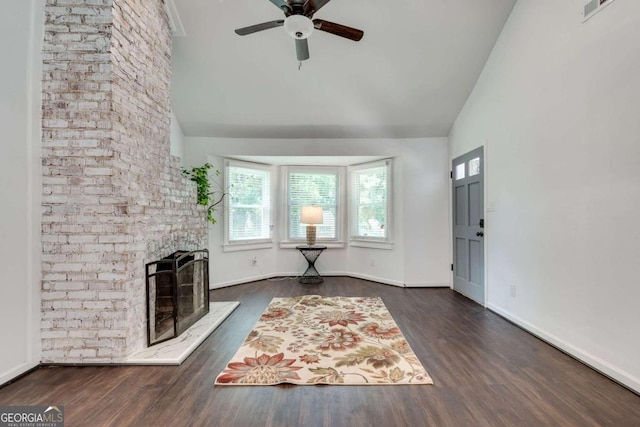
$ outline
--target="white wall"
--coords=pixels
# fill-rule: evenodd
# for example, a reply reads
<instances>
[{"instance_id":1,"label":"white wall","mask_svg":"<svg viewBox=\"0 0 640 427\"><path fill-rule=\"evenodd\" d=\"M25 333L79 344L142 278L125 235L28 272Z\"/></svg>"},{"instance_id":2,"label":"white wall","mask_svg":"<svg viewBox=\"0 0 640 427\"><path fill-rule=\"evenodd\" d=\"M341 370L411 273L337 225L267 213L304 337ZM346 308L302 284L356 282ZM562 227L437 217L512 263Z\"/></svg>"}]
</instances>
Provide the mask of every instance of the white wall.
<instances>
[{"instance_id":1,"label":"white wall","mask_svg":"<svg viewBox=\"0 0 640 427\"><path fill-rule=\"evenodd\" d=\"M448 286L449 274L448 212L447 207L448 193L447 138L407 139L334 140L194 138L186 136L184 164L190 166L201 165L208 161L222 171L221 156L394 156L394 243L392 251L348 246L342 249L331 249L324 252L315 265L324 274L347 274L401 286ZM306 264L296 249L266 249L236 252L222 252L222 222L210 227L211 285L215 287L244 282L278 274L302 273ZM251 260L254 256L258 256L258 266L252 267Z\"/></svg>"},{"instance_id":2,"label":"white wall","mask_svg":"<svg viewBox=\"0 0 640 427\"><path fill-rule=\"evenodd\" d=\"M41 182L40 153L41 65L41 53L43 34L44 0L7 0L2 3L3 10L0 16L0 51L5 59L0 70L0 265L2 276L0 283L0 349L0 385L37 365L40 360L40 206Z\"/></svg>"},{"instance_id":3,"label":"white wall","mask_svg":"<svg viewBox=\"0 0 640 427\"><path fill-rule=\"evenodd\" d=\"M446 138L440 138L437 144L430 145L427 151L420 140L406 141L403 145L402 155L403 175L402 188L405 200L402 224L404 230L405 248L404 259L406 286L446 286L450 281L450 268L451 250L448 243L451 229L448 209L449 169L447 162L448 150Z\"/></svg>"},{"instance_id":4,"label":"white wall","mask_svg":"<svg viewBox=\"0 0 640 427\"><path fill-rule=\"evenodd\" d=\"M179 122L173 111L171 111L170 136L170 154L174 156L180 157L182 160L184 157L184 134Z\"/></svg>"},{"instance_id":5,"label":"white wall","mask_svg":"<svg viewBox=\"0 0 640 427\"><path fill-rule=\"evenodd\" d=\"M495 212L487 212L488 306L639 392L640 389L640 229L637 225L640 203L640 1L615 1L584 24L579 15L585 0L557 1L519 0L516 5L473 92L450 133L450 155L451 159L487 142L487 201L495 204ZM516 286L516 297L510 297L510 286Z\"/></svg>"}]
</instances>

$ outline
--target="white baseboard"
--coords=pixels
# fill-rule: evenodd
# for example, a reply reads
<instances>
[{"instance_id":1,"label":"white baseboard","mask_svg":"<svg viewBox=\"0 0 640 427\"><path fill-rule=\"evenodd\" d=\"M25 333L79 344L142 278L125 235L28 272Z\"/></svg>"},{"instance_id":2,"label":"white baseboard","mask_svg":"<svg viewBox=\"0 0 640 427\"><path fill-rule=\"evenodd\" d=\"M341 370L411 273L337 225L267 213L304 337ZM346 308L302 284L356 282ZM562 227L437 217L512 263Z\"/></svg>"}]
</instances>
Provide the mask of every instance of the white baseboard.
<instances>
[{"instance_id":1,"label":"white baseboard","mask_svg":"<svg viewBox=\"0 0 640 427\"><path fill-rule=\"evenodd\" d=\"M394 280L375 276L357 273L349 272L330 272L322 274L329 276L344 276L362 279L379 283L389 285L400 287L404 287L404 283L399 281Z\"/></svg>"},{"instance_id":2,"label":"white baseboard","mask_svg":"<svg viewBox=\"0 0 640 427\"><path fill-rule=\"evenodd\" d=\"M211 282L209 286L210 290L242 284L266 279L274 276L271 275L257 275L259 276L254 276L230 281L211 284Z\"/></svg>"},{"instance_id":3,"label":"white baseboard","mask_svg":"<svg viewBox=\"0 0 640 427\"><path fill-rule=\"evenodd\" d=\"M210 283L209 288L211 290L231 286L247 283L260 280L265 280L277 277L297 277L301 274L297 272L277 272L279 273L264 274L225 282L215 283ZM383 278L375 276L361 274L357 273L338 271L330 271L321 273L324 276L344 276L357 278L384 284L401 287L405 287L404 283L395 280ZM449 286L448 284L441 284L423 285L422 286L430 286L434 287Z\"/></svg>"},{"instance_id":4,"label":"white baseboard","mask_svg":"<svg viewBox=\"0 0 640 427\"><path fill-rule=\"evenodd\" d=\"M34 362L30 363L26 362L28 363L23 363L7 371L0 373L0 386L18 377L39 365L39 362Z\"/></svg>"},{"instance_id":5,"label":"white baseboard","mask_svg":"<svg viewBox=\"0 0 640 427\"><path fill-rule=\"evenodd\" d=\"M445 283L423 282L406 282L405 285L407 287L418 287L439 288L451 288L450 284L449 283Z\"/></svg>"},{"instance_id":6,"label":"white baseboard","mask_svg":"<svg viewBox=\"0 0 640 427\"><path fill-rule=\"evenodd\" d=\"M209 288L210 290L243 284L262 280L266 280L277 277L297 277L300 273L292 272L277 272L279 273L264 274L248 277L243 278L225 282L214 283L210 283Z\"/></svg>"},{"instance_id":7,"label":"white baseboard","mask_svg":"<svg viewBox=\"0 0 640 427\"><path fill-rule=\"evenodd\" d=\"M519 326L539 338L563 351L594 369L640 394L640 378L635 377L626 371L620 369L580 348L577 347L566 341L535 326L504 309L493 304L489 303L486 307Z\"/></svg>"}]
</instances>

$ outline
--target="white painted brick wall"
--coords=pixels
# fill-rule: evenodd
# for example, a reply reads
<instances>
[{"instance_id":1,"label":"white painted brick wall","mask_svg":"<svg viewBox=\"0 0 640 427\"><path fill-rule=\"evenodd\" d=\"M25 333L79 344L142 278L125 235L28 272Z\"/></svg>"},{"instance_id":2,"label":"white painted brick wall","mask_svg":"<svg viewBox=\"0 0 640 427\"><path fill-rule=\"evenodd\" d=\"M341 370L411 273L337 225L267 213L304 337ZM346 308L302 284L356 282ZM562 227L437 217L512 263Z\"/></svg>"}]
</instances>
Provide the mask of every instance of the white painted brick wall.
<instances>
[{"instance_id":1,"label":"white painted brick wall","mask_svg":"<svg viewBox=\"0 0 640 427\"><path fill-rule=\"evenodd\" d=\"M204 209L196 204L195 186L180 175L178 159L169 156L170 115L169 99L171 37L162 0L47 0L45 12L45 37L43 57L43 109L42 332L43 362L72 363L106 363L122 361L126 356L146 346L146 296L143 265L181 249L206 248L207 225Z\"/></svg>"}]
</instances>

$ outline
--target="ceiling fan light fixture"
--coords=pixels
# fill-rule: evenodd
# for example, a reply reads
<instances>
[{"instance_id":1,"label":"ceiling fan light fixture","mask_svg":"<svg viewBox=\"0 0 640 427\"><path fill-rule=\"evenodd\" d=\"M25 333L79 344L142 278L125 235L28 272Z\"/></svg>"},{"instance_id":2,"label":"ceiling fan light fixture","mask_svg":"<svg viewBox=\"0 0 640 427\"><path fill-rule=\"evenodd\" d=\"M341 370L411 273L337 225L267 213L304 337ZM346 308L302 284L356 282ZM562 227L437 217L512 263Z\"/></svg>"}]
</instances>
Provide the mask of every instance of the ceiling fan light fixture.
<instances>
[{"instance_id":1,"label":"ceiling fan light fixture","mask_svg":"<svg viewBox=\"0 0 640 427\"><path fill-rule=\"evenodd\" d=\"M309 37L313 31L314 27L312 20L303 15L289 15L284 21L284 28L287 33L292 37L296 39L305 39Z\"/></svg>"}]
</instances>

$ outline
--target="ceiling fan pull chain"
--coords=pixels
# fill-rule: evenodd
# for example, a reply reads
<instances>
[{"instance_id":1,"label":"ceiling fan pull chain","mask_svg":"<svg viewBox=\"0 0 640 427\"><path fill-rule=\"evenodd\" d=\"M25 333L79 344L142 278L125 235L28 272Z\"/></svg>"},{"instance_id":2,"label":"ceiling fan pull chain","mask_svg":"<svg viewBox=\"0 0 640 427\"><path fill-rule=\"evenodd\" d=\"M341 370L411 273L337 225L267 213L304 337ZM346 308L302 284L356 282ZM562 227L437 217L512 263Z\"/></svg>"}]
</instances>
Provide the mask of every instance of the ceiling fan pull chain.
<instances>
[{"instance_id":1,"label":"ceiling fan pull chain","mask_svg":"<svg viewBox=\"0 0 640 427\"><path fill-rule=\"evenodd\" d=\"M302 61L299 61L298 71L299 70L300 72L302 65Z\"/></svg>"}]
</instances>

